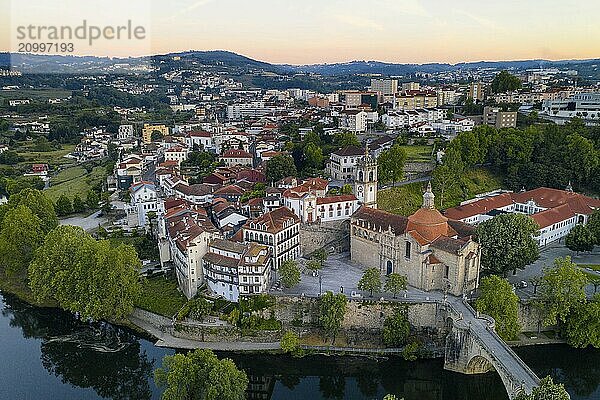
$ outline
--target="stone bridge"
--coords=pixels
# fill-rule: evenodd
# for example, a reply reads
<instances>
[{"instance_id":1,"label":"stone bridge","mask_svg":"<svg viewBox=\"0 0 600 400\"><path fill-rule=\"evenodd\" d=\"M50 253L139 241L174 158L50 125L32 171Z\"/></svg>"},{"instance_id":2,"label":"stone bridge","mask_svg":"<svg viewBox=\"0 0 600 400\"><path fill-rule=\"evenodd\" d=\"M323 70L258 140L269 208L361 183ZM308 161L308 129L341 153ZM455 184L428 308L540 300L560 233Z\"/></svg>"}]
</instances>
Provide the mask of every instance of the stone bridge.
<instances>
[{"instance_id":1,"label":"stone bridge","mask_svg":"<svg viewBox=\"0 0 600 400\"><path fill-rule=\"evenodd\" d=\"M473 310L466 301L456 298L444 298L443 303L447 311L447 325L449 332L446 341L444 369L466 374L477 374L484 373L494 370L498 373L506 388L509 398L513 399L522 392L531 393L533 389L539 385L540 379L497 334L494 329L495 321L490 317L482 315Z\"/></svg>"}]
</instances>

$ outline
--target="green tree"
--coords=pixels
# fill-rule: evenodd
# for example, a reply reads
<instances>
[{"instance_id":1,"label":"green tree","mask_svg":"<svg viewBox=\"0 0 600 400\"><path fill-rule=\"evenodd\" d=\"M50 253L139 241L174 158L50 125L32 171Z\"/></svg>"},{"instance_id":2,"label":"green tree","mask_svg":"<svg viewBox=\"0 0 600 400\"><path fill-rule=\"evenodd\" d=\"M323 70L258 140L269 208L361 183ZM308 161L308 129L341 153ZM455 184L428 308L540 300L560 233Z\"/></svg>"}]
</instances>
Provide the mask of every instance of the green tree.
<instances>
[{"instance_id":1,"label":"green tree","mask_svg":"<svg viewBox=\"0 0 600 400\"><path fill-rule=\"evenodd\" d=\"M42 245L44 238L44 233L41 224L41 220L27 207L23 205L20 205L8 211L2 220L0 234L0 266L8 275L23 278L26 276L28 266L33 257L36 250Z\"/></svg>"},{"instance_id":2,"label":"green tree","mask_svg":"<svg viewBox=\"0 0 600 400\"><path fill-rule=\"evenodd\" d=\"M381 279L380 271L376 268L368 268L364 273L358 283L358 289L361 290L370 292L370 297L372 297L374 291L380 291L382 286Z\"/></svg>"},{"instance_id":3,"label":"green tree","mask_svg":"<svg viewBox=\"0 0 600 400\"><path fill-rule=\"evenodd\" d=\"M292 288L300 282L300 272L298 266L296 262L292 260L287 260L281 264L278 270L279 272L281 281L286 288Z\"/></svg>"},{"instance_id":4,"label":"green tree","mask_svg":"<svg viewBox=\"0 0 600 400\"><path fill-rule=\"evenodd\" d=\"M299 338L294 332L290 331L286 331L283 335L280 341L280 346L282 350L286 353L294 353L298 350L299 346Z\"/></svg>"},{"instance_id":5,"label":"green tree","mask_svg":"<svg viewBox=\"0 0 600 400\"><path fill-rule=\"evenodd\" d=\"M236 367L232 360L226 359L219 360L211 350L198 350L185 354L178 354L163 357L163 367L155 370L154 374L157 385L165 389L162 396L162 400L244 400L248 382L247 374Z\"/></svg>"},{"instance_id":6,"label":"green tree","mask_svg":"<svg viewBox=\"0 0 600 400\"><path fill-rule=\"evenodd\" d=\"M353 194L353 190L352 185L348 184L346 184L341 187L340 192L341 195L346 195Z\"/></svg>"},{"instance_id":7,"label":"green tree","mask_svg":"<svg viewBox=\"0 0 600 400\"><path fill-rule=\"evenodd\" d=\"M100 200L100 197L97 192L93 190L89 190L87 194L86 201L87 206L92 210L97 210L98 208L98 204Z\"/></svg>"},{"instance_id":8,"label":"green tree","mask_svg":"<svg viewBox=\"0 0 600 400\"><path fill-rule=\"evenodd\" d=\"M318 170L322 169L324 157L323 155L322 148L318 145L312 142L305 146L303 153L304 169L313 170Z\"/></svg>"},{"instance_id":9,"label":"green tree","mask_svg":"<svg viewBox=\"0 0 600 400\"><path fill-rule=\"evenodd\" d=\"M482 313L491 316L496 321L496 330L499 336L506 340L515 340L520 330L518 319L519 298L513 291L509 282L505 279L494 275L482 278L480 288L480 296L476 302L476 309Z\"/></svg>"},{"instance_id":10,"label":"green tree","mask_svg":"<svg viewBox=\"0 0 600 400\"><path fill-rule=\"evenodd\" d=\"M383 329L383 341L387 347L399 347L405 344L410 332L410 325L406 314L406 310L404 310L397 308L392 315L385 318Z\"/></svg>"},{"instance_id":11,"label":"green tree","mask_svg":"<svg viewBox=\"0 0 600 400\"><path fill-rule=\"evenodd\" d=\"M432 174L433 185L440 193L439 199L440 203L440 208L444 208L444 202L447 192L461 183L464 170L464 165L461 157L457 149L451 147L447 149L442 159L442 164L436 167Z\"/></svg>"},{"instance_id":12,"label":"green tree","mask_svg":"<svg viewBox=\"0 0 600 400\"><path fill-rule=\"evenodd\" d=\"M544 317L543 323L547 326L554 325L566 321L572 308L585 301L586 297L584 288L587 284L587 276L572 262L570 257L556 259L552 268L545 269L539 290L538 300L536 304Z\"/></svg>"},{"instance_id":13,"label":"green tree","mask_svg":"<svg viewBox=\"0 0 600 400\"><path fill-rule=\"evenodd\" d=\"M277 155L267 161L266 168L266 174L268 182L274 183L284 178L297 175L297 170L293 158L287 155Z\"/></svg>"},{"instance_id":14,"label":"green tree","mask_svg":"<svg viewBox=\"0 0 600 400\"><path fill-rule=\"evenodd\" d=\"M573 174L575 179L578 184L583 184L592 179L594 173L597 169L599 164L598 153L599 149L595 149L592 141L578 134L572 134L567 136L566 141L567 152L566 153L566 160Z\"/></svg>"},{"instance_id":15,"label":"green tree","mask_svg":"<svg viewBox=\"0 0 600 400\"><path fill-rule=\"evenodd\" d=\"M590 252L594 249L595 241L595 237L591 230L587 226L579 224L573 228L565 238L565 243L566 247L573 251L577 253L586 251Z\"/></svg>"},{"instance_id":16,"label":"green tree","mask_svg":"<svg viewBox=\"0 0 600 400\"><path fill-rule=\"evenodd\" d=\"M27 188L11 196L8 203L0 209L0 221L1 221L5 212L20 205L23 205L30 209L41 221L41 226L44 232L46 233L58 226L58 221L52 201L45 196L40 190Z\"/></svg>"},{"instance_id":17,"label":"green tree","mask_svg":"<svg viewBox=\"0 0 600 400\"><path fill-rule=\"evenodd\" d=\"M574 306L567 320L565 327L565 336L569 345L579 348L584 348L591 345L596 348L600 348L600 295L595 295L592 301L585 303L580 303Z\"/></svg>"},{"instance_id":18,"label":"green tree","mask_svg":"<svg viewBox=\"0 0 600 400\"><path fill-rule=\"evenodd\" d=\"M164 136L161 132L162 131L154 130L153 130L151 134L151 141L153 142L162 140Z\"/></svg>"},{"instance_id":19,"label":"green tree","mask_svg":"<svg viewBox=\"0 0 600 400\"><path fill-rule=\"evenodd\" d=\"M313 253L313 257L321 263L321 266L325 266L324 265L328 258L328 254L326 250L323 248L317 250Z\"/></svg>"},{"instance_id":20,"label":"green tree","mask_svg":"<svg viewBox=\"0 0 600 400\"><path fill-rule=\"evenodd\" d=\"M73 211L73 209L71 201L65 194L61 194L58 199L55 206L55 209L58 216L65 216L71 214Z\"/></svg>"},{"instance_id":21,"label":"green tree","mask_svg":"<svg viewBox=\"0 0 600 400\"><path fill-rule=\"evenodd\" d=\"M477 229L477 235L482 253L481 265L492 273L505 275L508 271L522 269L539 258L539 247L533 238L539 232L539 226L528 216L520 214L502 214L480 224Z\"/></svg>"},{"instance_id":22,"label":"green tree","mask_svg":"<svg viewBox=\"0 0 600 400\"><path fill-rule=\"evenodd\" d=\"M361 145L355 133L351 132L339 132L334 137L334 145L339 148L350 146L360 147Z\"/></svg>"},{"instance_id":23,"label":"green tree","mask_svg":"<svg viewBox=\"0 0 600 400\"><path fill-rule=\"evenodd\" d=\"M508 71L504 70L497 74L492 83L492 91L495 93L504 93L509 91L513 91L521 88L522 86L521 80L517 77L511 74Z\"/></svg>"},{"instance_id":24,"label":"green tree","mask_svg":"<svg viewBox=\"0 0 600 400\"><path fill-rule=\"evenodd\" d=\"M406 290L407 286L407 277L403 275L396 273L390 273L386 278L384 286L384 291L392 293L394 298L396 298L398 293L403 290Z\"/></svg>"},{"instance_id":25,"label":"green tree","mask_svg":"<svg viewBox=\"0 0 600 400\"><path fill-rule=\"evenodd\" d=\"M595 210L593 214L590 217L588 221L587 227L592 233L594 237L596 245L600 245L600 210Z\"/></svg>"},{"instance_id":26,"label":"green tree","mask_svg":"<svg viewBox=\"0 0 600 400\"><path fill-rule=\"evenodd\" d=\"M0 164L10 165L14 165L19 163L20 162L24 161L24 158L21 156L15 151L11 150L7 150L2 153L0 153Z\"/></svg>"},{"instance_id":27,"label":"green tree","mask_svg":"<svg viewBox=\"0 0 600 400\"><path fill-rule=\"evenodd\" d=\"M382 152L378 158L378 176L381 181L386 183L390 182L395 183L401 180L404 174L404 168L407 157L406 151L399 144L394 144L391 148Z\"/></svg>"},{"instance_id":28,"label":"green tree","mask_svg":"<svg viewBox=\"0 0 600 400\"><path fill-rule=\"evenodd\" d=\"M526 394L524 393L517 396L514 400L570 400L570 396L562 384L555 384L550 376L542 379L540 383L539 387L534 388L531 394Z\"/></svg>"},{"instance_id":29,"label":"green tree","mask_svg":"<svg viewBox=\"0 0 600 400\"><path fill-rule=\"evenodd\" d=\"M321 262L321 261L314 257L313 257L307 262L306 266L308 269L314 272L315 272L319 271L322 267L323 266Z\"/></svg>"},{"instance_id":30,"label":"green tree","mask_svg":"<svg viewBox=\"0 0 600 400\"><path fill-rule=\"evenodd\" d=\"M76 213L80 213L86 210L86 206L84 202L78 194L75 194L72 201L73 211Z\"/></svg>"},{"instance_id":31,"label":"green tree","mask_svg":"<svg viewBox=\"0 0 600 400\"><path fill-rule=\"evenodd\" d=\"M327 292L320 298L319 305L319 323L326 336L332 338L332 343L335 343L335 338L341 327L342 322L343 322L347 304L347 297L340 293L335 295L333 292Z\"/></svg>"},{"instance_id":32,"label":"green tree","mask_svg":"<svg viewBox=\"0 0 600 400\"><path fill-rule=\"evenodd\" d=\"M81 228L70 226L59 226L48 234L43 244L38 250L29 266L29 286L38 300L55 299L62 308L74 312L79 312L84 318L117 320L125 317L132 311L134 302L141 292L139 274L141 264L133 246L121 244L114 247L107 241L96 241Z\"/></svg>"}]
</instances>

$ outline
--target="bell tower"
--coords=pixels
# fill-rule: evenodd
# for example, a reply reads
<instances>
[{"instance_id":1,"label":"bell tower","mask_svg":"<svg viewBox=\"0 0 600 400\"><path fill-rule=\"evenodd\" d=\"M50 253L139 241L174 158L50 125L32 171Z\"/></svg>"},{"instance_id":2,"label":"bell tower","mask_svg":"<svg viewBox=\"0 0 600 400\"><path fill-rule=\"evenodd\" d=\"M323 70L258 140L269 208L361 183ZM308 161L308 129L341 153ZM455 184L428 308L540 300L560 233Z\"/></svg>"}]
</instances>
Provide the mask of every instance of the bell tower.
<instances>
[{"instance_id":1,"label":"bell tower","mask_svg":"<svg viewBox=\"0 0 600 400\"><path fill-rule=\"evenodd\" d=\"M369 155L368 148L367 146L365 149L365 155L357 162L354 180L354 192L360 204L364 205L371 208L377 208L377 184L378 180L377 171L377 161Z\"/></svg>"}]
</instances>

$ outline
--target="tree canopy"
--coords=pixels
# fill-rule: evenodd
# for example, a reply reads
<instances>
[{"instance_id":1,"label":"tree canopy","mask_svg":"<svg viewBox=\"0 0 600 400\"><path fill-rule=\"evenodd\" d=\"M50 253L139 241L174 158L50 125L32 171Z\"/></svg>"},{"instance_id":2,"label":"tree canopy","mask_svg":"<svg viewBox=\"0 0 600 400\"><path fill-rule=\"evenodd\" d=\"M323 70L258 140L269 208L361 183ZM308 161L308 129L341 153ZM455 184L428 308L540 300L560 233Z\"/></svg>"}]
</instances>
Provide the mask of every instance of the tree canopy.
<instances>
[{"instance_id":1,"label":"tree canopy","mask_svg":"<svg viewBox=\"0 0 600 400\"><path fill-rule=\"evenodd\" d=\"M120 319L128 315L133 309L134 301L140 293L139 272L141 268L141 263L133 247L128 245L120 244L114 247L107 240L97 241L79 227L67 226L59 226L49 233L29 266L29 285L34 295L40 300L51 298L57 301L60 306L67 310L80 313L84 318L101 319Z\"/></svg>"},{"instance_id":2,"label":"tree canopy","mask_svg":"<svg viewBox=\"0 0 600 400\"><path fill-rule=\"evenodd\" d=\"M395 299L397 295L401 291L407 289L407 277L403 275L396 273L390 273L386 278L384 286L384 290L389 293L393 294Z\"/></svg>"},{"instance_id":3,"label":"tree canopy","mask_svg":"<svg viewBox=\"0 0 600 400\"><path fill-rule=\"evenodd\" d=\"M28 266L32 259L36 250L42 245L44 238L44 234L41 221L29 208L24 205L19 205L7 211L0 226L0 269L3 269L8 275L23 278L26 276Z\"/></svg>"},{"instance_id":4,"label":"tree canopy","mask_svg":"<svg viewBox=\"0 0 600 400\"><path fill-rule=\"evenodd\" d=\"M406 151L398 144L394 144L391 148L382 152L377 159L378 163L378 179L385 183L395 183L401 180L404 175L404 168L407 157Z\"/></svg>"},{"instance_id":5,"label":"tree canopy","mask_svg":"<svg viewBox=\"0 0 600 400\"><path fill-rule=\"evenodd\" d=\"M553 267L546 269L542 278L539 290L537 305L544 317L543 323L547 326L554 325L560 322L565 323L571 310L579 304L585 301L586 297L584 288L587 284L587 276L572 262L570 257L564 258L557 258L554 263Z\"/></svg>"},{"instance_id":6,"label":"tree canopy","mask_svg":"<svg viewBox=\"0 0 600 400\"><path fill-rule=\"evenodd\" d=\"M482 278L480 288L480 296L476 302L476 309L482 313L491 316L496 321L496 330L499 336L506 340L515 340L520 330L520 326L518 320L518 310L519 298L513 291L509 282L505 279L495 275Z\"/></svg>"},{"instance_id":7,"label":"tree canopy","mask_svg":"<svg viewBox=\"0 0 600 400\"><path fill-rule=\"evenodd\" d=\"M332 338L332 343L335 343L335 338L341 327L342 321L343 323L347 302L346 296L340 293L335 295L333 292L327 292L320 298L319 305L319 323L324 332L327 336Z\"/></svg>"},{"instance_id":8,"label":"tree canopy","mask_svg":"<svg viewBox=\"0 0 600 400\"><path fill-rule=\"evenodd\" d=\"M287 288L292 288L300 282L300 273L298 267L297 262L292 260L288 260L283 262L278 269L280 276L281 281L283 285Z\"/></svg>"},{"instance_id":9,"label":"tree canopy","mask_svg":"<svg viewBox=\"0 0 600 400\"><path fill-rule=\"evenodd\" d=\"M41 226L45 234L58 226L58 220L53 203L40 190L28 188L10 196L8 203L0 207L0 222L8 210L16 207L20 205L23 205L30 209L41 221Z\"/></svg>"},{"instance_id":10,"label":"tree canopy","mask_svg":"<svg viewBox=\"0 0 600 400\"><path fill-rule=\"evenodd\" d=\"M531 394L521 394L516 397L515 400L571 400L569 395L562 384L555 384L550 376L542 379L539 387L534 388Z\"/></svg>"},{"instance_id":11,"label":"tree canopy","mask_svg":"<svg viewBox=\"0 0 600 400\"><path fill-rule=\"evenodd\" d=\"M388 347L399 347L405 344L410 332L410 325L405 310L398 308L392 314L385 319L383 329L383 338L384 344Z\"/></svg>"},{"instance_id":12,"label":"tree canopy","mask_svg":"<svg viewBox=\"0 0 600 400\"><path fill-rule=\"evenodd\" d=\"M582 252L589 252L593 250L596 243L596 239L594 234L591 229L587 226L581 224L577 224L569 233L565 238L565 243L566 247L573 251L577 253Z\"/></svg>"},{"instance_id":13,"label":"tree canopy","mask_svg":"<svg viewBox=\"0 0 600 400\"><path fill-rule=\"evenodd\" d=\"M225 359L219 360L211 350L204 350L198 349L186 354L178 354L163 357L163 367L155 370L154 374L157 385L165 388L162 396L162 400L244 400L246 396L246 390L249 382L246 373L238 369L231 359Z\"/></svg>"},{"instance_id":14,"label":"tree canopy","mask_svg":"<svg viewBox=\"0 0 600 400\"><path fill-rule=\"evenodd\" d=\"M513 91L521 88L522 86L521 80L517 77L511 74L508 71L504 70L498 73L492 82L492 91L495 93L504 93L509 91Z\"/></svg>"},{"instance_id":15,"label":"tree canopy","mask_svg":"<svg viewBox=\"0 0 600 400\"><path fill-rule=\"evenodd\" d=\"M381 282L381 276L379 270L376 268L368 268L364 273L358 283L358 290L370 291L370 295L372 298L374 290L376 292L381 290L382 283Z\"/></svg>"},{"instance_id":16,"label":"tree canopy","mask_svg":"<svg viewBox=\"0 0 600 400\"><path fill-rule=\"evenodd\" d=\"M539 227L529 216L520 214L501 214L480 224L477 229L477 235L482 254L482 266L493 273L505 275L508 271L522 269L539 258L539 248L533 237L539 231Z\"/></svg>"},{"instance_id":17,"label":"tree canopy","mask_svg":"<svg viewBox=\"0 0 600 400\"><path fill-rule=\"evenodd\" d=\"M565 336L569 345L579 348L584 348L590 346L600 349L600 295L596 294L590 302L579 303L574 306L568 318L565 327Z\"/></svg>"},{"instance_id":18,"label":"tree canopy","mask_svg":"<svg viewBox=\"0 0 600 400\"><path fill-rule=\"evenodd\" d=\"M266 169L266 173L268 182L276 182L286 177L291 176L297 176L297 171L296 166L293 158L287 155L277 155L267 161Z\"/></svg>"}]
</instances>

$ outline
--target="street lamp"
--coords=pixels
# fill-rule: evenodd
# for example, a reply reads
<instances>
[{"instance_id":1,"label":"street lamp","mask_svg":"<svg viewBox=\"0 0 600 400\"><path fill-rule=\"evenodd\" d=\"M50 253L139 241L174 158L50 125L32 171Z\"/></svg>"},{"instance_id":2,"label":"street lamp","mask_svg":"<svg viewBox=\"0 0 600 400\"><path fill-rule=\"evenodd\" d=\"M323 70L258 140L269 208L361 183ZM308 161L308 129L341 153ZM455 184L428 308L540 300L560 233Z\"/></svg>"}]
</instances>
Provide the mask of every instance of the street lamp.
<instances>
[{"instance_id":1,"label":"street lamp","mask_svg":"<svg viewBox=\"0 0 600 400\"><path fill-rule=\"evenodd\" d=\"M322 291L322 277L319 273L319 297L321 297Z\"/></svg>"}]
</instances>

